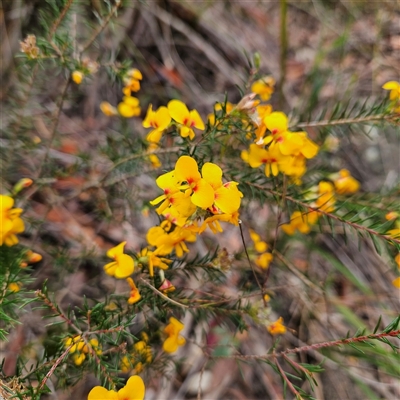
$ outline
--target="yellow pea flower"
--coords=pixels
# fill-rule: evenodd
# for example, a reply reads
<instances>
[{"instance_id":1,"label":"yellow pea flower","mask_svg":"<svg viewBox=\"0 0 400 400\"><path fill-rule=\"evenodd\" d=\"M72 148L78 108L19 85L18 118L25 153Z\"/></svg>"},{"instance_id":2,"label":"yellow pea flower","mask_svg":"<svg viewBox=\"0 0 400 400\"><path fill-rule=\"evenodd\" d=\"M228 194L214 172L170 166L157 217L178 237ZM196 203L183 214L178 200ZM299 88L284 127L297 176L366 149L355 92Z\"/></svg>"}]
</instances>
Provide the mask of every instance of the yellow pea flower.
<instances>
[{"instance_id":1,"label":"yellow pea flower","mask_svg":"<svg viewBox=\"0 0 400 400\"><path fill-rule=\"evenodd\" d=\"M184 324L179 321L172 316L169 321L171 322L165 327L164 331L169 337L164 341L163 346L163 350L168 353L172 353L176 351L179 346L183 346L186 342L184 337L180 336L180 332L184 329Z\"/></svg>"},{"instance_id":2,"label":"yellow pea flower","mask_svg":"<svg viewBox=\"0 0 400 400\"><path fill-rule=\"evenodd\" d=\"M119 103L117 108L120 115L125 118L129 118L137 116L141 115L140 114L141 109L139 105L139 101L137 98L130 96L123 96L123 101Z\"/></svg>"},{"instance_id":3,"label":"yellow pea flower","mask_svg":"<svg viewBox=\"0 0 400 400\"><path fill-rule=\"evenodd\" d=\"M255 260L255 264L258 266L263 269L267 269L269 266L269 265L273 259L273 255L270 253L266 252L264 253L259 255Z\"/></svg>"},{"instance_id":4,"label":"yellow pea flower","mask_svg":"<svg viewBox=\"0 0 400 400\"><path fill-rule=\"evenodd\" d=\"M392 211L388 212L385 216L385 219L389 221L389 220L393 220L398 218L399 216L399 214L398 213L394 211Z\"/></svg>"},{"instance_id":5,"label":"yellow pea flower","mask_svg":"<svg viewBox=\"0 0 400 400\"><path fill-rule=\"evenodd\" d=\"M130 96L132 92L136 92L140 90L140 80L142 80L142 74L138 69L134 68L129 70L128 70L126 74L123 79L124 85L123 92L125 96Z\"/></svg>"},{"instance_id":6,"label":"yellow pea flower","mask_svg":"<svg viewBox=\"0 0 400 400\"><path fill-rule=\"evenodd\" d=\"M392 281L393 286L399 289L400 289L400 277L398 277Z\"/></svg>"},{"instance_id":7,"label":"yellow pea flower","mask_svg":"<svg viewBox=\"0 0 400 400\"><path fill-rule=\"evenodd\" d=\"M10 282L12 283L9 283L7 287L11 292L16 293L20 291L21 287L21 285L15 282Z\"/></svg>"},{"instance_id":8,"label":"yellow pea flower","mask_svg":"<svg viewBox=\"0 0 400 400\"><path fill-rule=\"evenodd\" d=\"M175 167L175 176L180 182L186 181L194 195L191 196L191 201L197 206L203 209L211 207L214 202L214 191L211 185L206 180L201 177L196 160L188 156L181 156L177 161Z\"/></svg>"},{"instance_id":9,"label":"yellow pea flower","mask_svg":"<svg viewBox=\"0 0 400 400\"><path fill-rule=\"evenodd\" d=\"M105 265L104 269L107 274L116 278L121 279L126 278L133 273L134 269L134 261L132 257L123 253L126 242L125 241L107 251L107 257L114 259L114 261Z\"/></svg>"},{"instance_id":10,"label":"yellow pea flower","mask_svg":"<svg viewBox=\"0 0 400 400\"><path fill-rule=\"evenodd\" d=\"M264 117L263 121L267 128L272 134L273 135L279 134L287 131L288 129L288 119L286 115L282 112L276 112L276 111Z\"/></svg>"},{"instance_id":11,"label":"yellow pea flower","mask_svg":"<svg viewBox=\"0 0 400 400\"><path fill-rule=\"evenodd\" d=\"M148 128L153 128L153 130L147 134L146 140L153 143L158 143L160 140L163 132L169 125L171 121L171 117L168 108L164 106L159 107L156 111L152 111L152 105L150 104L145 118L142 123L143 127Z\"/></svg>"},{"instance_id":12,"label":"yellow pea flower","mask_svg":"<svg viewBox=\"0 0 400 400\"><path fill-rule=\"evenodd\" d=\"M351 194L355 193L359 190L360 186L360 184L356 179L352 177L349 171L345 169L343 169L339 171L339 175L335 180L334 178L334 183L335 189L338 194Z\"/></svg>"},{"instance_id":13,"label":"yellow pea flower","mask_svg":"<svg viewBox=\"0 0 400 400\"><path fill-rule=\"evenodd\" d=\"M104 115L109 116L114 116L118 115L118 113L117 109L108 102L103 101L103 102L100 103L100 108Z\"/></svg>"},{"instance_id":14,"label":"yellow pea flower","mask_svg":"<svg viewBox=\"0 0 400 400\"><path fill-rule=\"evenodd\" d=\"M196 128L200 130L204 130L205 126L197 110L193 110L189 111L186 105L182 102L178 100L171 100L167 105L170 116L177 122L181 124L180 129L180 135L183 137L188 137L188 135L191 140L196 136L192 128Z\"/></svg>"},{"instance_id":15,"label":"yellow pea flower","mask_svg":"<svg viewBox=\"0 0 400 400\"><path fill-rule=\"evenodd\" d=\"M99 386L94 387L89 393L88 400L143 400L145 393L145 386L143 381L141 377L134 375L129 378L125 386L117 392L113 390L107 390L106 388Z\"/></svg>"},{"instance_id":16,"label":"yellow pea flower","mask_svg":"<svg viewBox=\"0 0 400 400\"><path fill-rule=\"evenodd\" d=\"M252 92L257 94L260 96L261 100L266 101L270 99L271 95L274 91L275 80L270 76L265 76L252 84L251 89Z\"/></svg>"},{"instance_id":17,"label":"yellow pea flower","mask_svg":"<svg viewBox=\"0 0 400 400\"><path fill-rule=\"evenodd\" d=\"M164 190L164 194L149 202L151 205L155 205L161 202L163 203L156 209L157 214L162 214L164 210L172 204L176 198L182 196L180 189L180 183L176 176L175 171L171 171L158 177L156 181L157 186Z\"/></svg>"},{"instance_id":18,"label":"yellow pea flower","mask_svg":"<svg viewBox=\"0 0 400 400\"><path fill-rule=\"evenodd\" d=\"M257 168L263 164L265 164L265 174L268 178L271 175L276 176L280 173L278 172L283 170L284 165L288 164L291 160L289 156L283 155L278 147L274 143L270 145L269 149L265 149L260 147L256 144L251 144L248 151L247 156L247 161L252 168Z\"/></svg>"},{"instance_id":19,"label":"yellow pea flower","mask_svg":"<svg viewBox=\"0 0 400 400\"><path fill-rule=\"evenodd\" d=\"M297 229L300 233L307 234L311 231L311 225L315 224L318 219L318 213L314 211L306 214L299 211L295 211L291 216L290 223L281 225L282 230L288 235L293 235Z\"/></svg>"},{"instance_id":20,"label":"yellow pea flower","mask_svg":"<svg viewBox=\"0 0 400 400\"><path fill-rule=\"evenodd\" d=\"M149 274L152 278L154 275L154 267L156 267L164 270L168 269L169 264L173 261L162 257L159 257L159 250L151 251L146 246L139 254L139 263L147 265L149 270Z\"/></svg>"},{"instance_id":21,"label":"yellow pea flower","mask_svg":"<svg viewBox=\"0 0 400 400\"><path fill-rule=\"evenodd\" d=\"M84 77L84 76L83 72L76 70L72 72L71 77L74 82L78 85L80 85Z\"/></svg>"},{"instance_id":22,"label":"yellow pea flower","mask_svg":"<svg viewBox=\"0 0 400 400\"><path fill-rule=\"evenodd\" d=\"M163 255L169 254L174 250L177 257L182 257L185 252L190 252L185 243L186 242L196 242L196 235L191 231L183 227L176 227L173 232L166 234L162 235L155 241L155 245L158 250L158 254Z\"/></svg>"},{"instance_id":23,"label":"yellow pea flower","mask_svg":"<svg viewBox=\"0 0 400 400\"><path fill-rule=\"evenodd\" d=\"M134 304L140 300L141 298L141 296L132 278L128 277L126 280L127 282L130 286L131 287L130 296L128 300L128 304Z\"/></svg>"},{"instance_id":24,"label":"yellow pea flower","mask_svg":"<svg viewBox=\"0 0 400 400\"><path fill-rule=\"evenodd\" d=\"M335 201L334 192L334 187L332 183L324 181L320 181L319 184L318 188L319 196L317 200L316 201L316 206L323 211L328 212L333 212L334 210Z\"/></svg>"},{"instance_id":25,"label":"yellow pea flower","mask_svg":"<svg viewBox=\"0 0 400 400\"><path fill-rule=\"evenodd\" d=\"M23 211L21 208L13 208L14 203L14 199L12 197L5 195L0 195L0 245L12 246L18 243L18 239L16 234L23 232L25 228L24 223L20 217L20 216Z\"/></svg>"},{"instance_id":26,"label":"yellow pea flower","mask_svg":"<svg viewBox=\"0 0 400 400\"><path fill-rule=\"evenodd\" d=\"M392 101L400 99L400 83L395 81L387 81L382 87L383 89L391 91L389 95Z\"/></svg>"},{"instance_id":27,"label":"yellow pea flower","mask_svg":"<svg viewBox=\"0 0 400 400\"><path fill-rule=\"evenodd\" d=\"M272 323L267 326L267 329L271 335L280 335L286 333L287 330L283 323L283 319L281 316L278 320Z\"/></svg>"}]
</instances>

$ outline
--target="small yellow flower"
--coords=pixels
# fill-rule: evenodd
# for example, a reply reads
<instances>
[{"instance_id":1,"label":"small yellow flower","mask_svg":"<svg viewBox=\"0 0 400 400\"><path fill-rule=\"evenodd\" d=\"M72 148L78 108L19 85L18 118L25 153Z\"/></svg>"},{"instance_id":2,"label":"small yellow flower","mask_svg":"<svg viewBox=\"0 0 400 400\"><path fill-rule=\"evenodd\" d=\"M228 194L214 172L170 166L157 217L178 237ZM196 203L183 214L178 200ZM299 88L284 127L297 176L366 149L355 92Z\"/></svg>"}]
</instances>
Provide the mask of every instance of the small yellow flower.
<instances>
[{"instance_id":1,"label":"small yellow flower","mask_svg":"<svg viewBox=\"0 0 400 400\"><path fill-rule=\"evenodd\" d=\"M265 302L269 302L271 299L271 297L267 294L265 294L263 298Z\"/></svg>"},{"instance_id":2,"label":"small yellow flower","mask_svg":"<svg viewBox=\"0 0 400 400\"><path fill-rule=\"evenodd\" d=\"M287 330L283 323L283 319L281 316L278 320L272 323L267 326L267 329L271 335L280 335L286 333Z\"/></svg>"},{"instance_id":3,"label":"small yellow flower","mask_svg":"<svg viewBox=\"0 0 400 400\"><path fill-rule=\"evenodd\" d=\"M180 331L184 330L184 324L179 321L172 316L169 321L171 322L165 327L164 331L169 337L164 341L163 346L163 350L168 353L172 353L176 351L179 346L183 346L186 342L184 337L180 336Z\"/></svg>"},{"instance_id":4,"label":"small yellow flower","mask_svg":"<svg viewBox=\"0 0 400 400\"><path fill-rule=\"evenodd\" d=\"M25 255L26 259L26 262L29 264L31 264L39 262L42 260L42 255L39 254L32 251L33 250L28 250Z\"/></svg>"},{"instance_id":5,"label":"small yellow flower","mask_svg":"<svg viewBox=\"0 0 400 400\"><path fill-rule=\"evenodd\" d=\"M71 77L74 82L78 85L80 85L84 77L84 74L80 71L76 70L72 72Z\"/></svg>"},{"instance_id":6,"label":"small yellow flower","mask_svg":"<svg viewBox=\"0 0 400 400\"><path fill-rule=\"evenodd\" d=\"M134 375L129 378L125 386L117 392L113 390L108 390L103 387L99 386L94 387L89 393L88 400L143 400L145 393L145 386L143 381L141 377Z\"/></svg>"},{"instance_id":7,"label":"small yellow flower","mask_svg":"<svg viewBox=\"0 0 400 400\"><path fill-rule=\"evenodd\" d=\"M383 89L391 91L390 92L390 100L394 101L400 99L400 83L395 81L388 81L390 82L386 82L382 87Z\"/></svg>"},{"instance_id":8,"label":"small yellow flower","mask_svg":"<svg viewBox=\"0 0 400 400\"><path fill-rule=\"evenodd\" d=\"M266 269L270 266L269 265L273 259L273 255L271 253L265 252L257 257L255 260L256 265L263 269Z\"/></svg>"},{"instance_id":9,"label":"small yellow flower","mask_svg":"<svg viewBox=\"0 0 400 400\"><path fill-rule=\"evenodd\" d=\"M22 220L20 216L23 210L20 208L13 208L14 203L14 199L12 197L4 195L0 195L0 245L12 246L18 243L18 239L16 234L23 232L25 228Z\"/></svg>"},{"instance_id":10,"label":"small yellow flower","mask_svg":"<svg viewBox=\"0 0 400 400\"><path fill-rule=\"evenodd\" d=\"M15 293L20 291L21 287L20 284L19 284L15 282L11 282L10 284L9 282L8 288L11 292Z\"/></svg>"},{"instance_id":11,"label":"small yellow flower","mask_svg":"<svg viewBox=\"0 0 400 400\"><path fill-rule=\"evenodd\" d=\"M141 299L141 296L132 278L129 277L126 279L131 288L129 300L128 298L128 304L133 304L137 302Z\"/></svg>"},{"instance_id":12,"label":"small yellow flower","mask_svg":"<svg viewBox=\"0 0 400 400\"><path fill-rule=\"evenodd\" d=\"M117 108L120 115L125 118L131 118L140 115L141 109L139 105L139 101L137 98L130 96L123 96L123 101L119 103Z\"/></svg>"},{"instance_id":13,"label":"small yellow flower","mask_svg":"<svg viewBox=\"0 0 400 400\"><path fill-rule=\"evenodd\" d=\"M188 135L191 140L196 136L192 128L196 128L200 130L204 130L205 126L197 110L193 110L189 111L186 105L182 102L178 100L171 100L167 105L170 116L177 122L180 124L180 135L183 137L188 137Z\"/></svg>"},{"instance_id":14,"label":"small yellow flower","mask_svg":"<svg viewBox=\"0 0 400 400\"><path fill-rule=\"evenodd\" d=\"M352 194L356 193L359 189L360 188L360 184L356 179L352 177L349 171L345 169L343 169L339 171L339 175L340 176L335 179L334 178L334 183L335 189L338 194Z\"/></svg>"},{"instance_id":15,"label":"small yellow flower","mask_svg":"<svg viewBox=\"0 0 400 400\"><path fill-rule=\"evenodd\" d=\"M400 289L400 277L398 277L392 281L393 286L399 289Z\"/></svg>"},{"instance_id":16,"label":"small yellow flower","mask_svg":"<svg viewBox=\"0 0 400 400\"><path fill-rule=\"evenodd\" d=\"M142 75L141 73L138 69L135 68L128 70L126 74L123 79L124 85L123 92L126 96L130 96L132 92L136 92L140 90L140 80L142 80Z\"/></svg>"},{"instance_id":17,"label":"small yellow flower","mask_svg":"<svg viewBox=\"0 0 400 400\"><path fill-rule=\"evenodd\" d=\"M143 127L148 128L153 128L153 130L147 134L146 140L152 143L158 143L160 140L163 132L169 125L171 121L171 117L168 108L164 106L159 107L156 111L152 111L152 105L150 104L145 118L142 123Z\"/></svg>"},{"instance_id":18,"label":"small yellow flower","mask_svg":"<svg viewBox=\"0 0 400 400\"><path fill-rule=\"evenodd\" d=\"M290 223L288 224L283 224L281 227L284 232L288 235L293 235L297 229L300 233L307 234L311 231L311 225L315 224L318 220L318 216L317 212L303 213L299 211L295 211L291 216Z\"/></svg>"},{"instance_id":19,"label":"small yellow flower","mask_svg":"<svg viewBox=\"0 0 400 400\"><path fill-rule=\"evenodd\" d=\"M29 178L21 178L14 186L12 192L15 194L19 193L22 190L29 187L33 184L33 180Z\"/></svg>"},{"instance_id":20,"label":"small yellow flower","mask_svg":"<svg viewBox=\"0 0 400 400\"><path fill-rule=\"evenodd\" d=\"M118 113L117 109L108 102L103 101L103 102L100 103L100 108L104 115L109 116L114 116L118 115Z\"/></svg>"},{"instance_id":21,"label":"small yellow flower","mask_svg":"<svg viewBox=\"0 0 400 400\"><path fill-rule=\"evenodd\" d=\"M251 89L252 92L257 94L260 96L261 100L266 101L270 99L271 95L274 91L275 80L270 76L266 76L261 79L257 81L252 84Z\"/></svg>"},{"instance_id":22,"label":"small yellow flower","mask_svg":"<svg viewBox=\"0 0 400 400\"><path fill-rule=\"evenodd\" d=\"M134 269L134 261L132 257L123 253L126 240L117 246L107 251L107 257L114 259L114 261L105 265L104 269L107 274L116 278L121 279L126 278L133 273Z\"/></svg>"},{"instance_id":23,"label":"small yellow flower","mask_svg":"<svg viewBox=\"0 0 400 400\"><path fill-rule=\"evenodd\" d=\"M385 219L388 220L388 221L397 219L399 216L399 214L398 213L394 211L392 211L388 212L385 216Z\"/></svg>"}]
</instances>

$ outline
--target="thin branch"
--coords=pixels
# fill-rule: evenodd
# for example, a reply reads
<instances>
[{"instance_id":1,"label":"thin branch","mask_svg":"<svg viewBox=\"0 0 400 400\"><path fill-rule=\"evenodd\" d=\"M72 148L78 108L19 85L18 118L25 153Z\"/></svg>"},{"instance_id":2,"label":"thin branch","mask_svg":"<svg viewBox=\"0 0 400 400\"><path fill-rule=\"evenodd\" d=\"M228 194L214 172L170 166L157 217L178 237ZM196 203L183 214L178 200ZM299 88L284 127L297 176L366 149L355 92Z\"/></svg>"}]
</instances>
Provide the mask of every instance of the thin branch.
<instances>
[{"instance_id":1,"label":"thin branch","mask_svg":"<svg viewBox=\"0 0 400 400\"><path fill-rule=\"evenodd\" d=\"M253 264L250 259L247 249L243 233L242 227L242 223L243 222L239 221L239 225L241 237L245 252L246 256L246 257L251 268L256 281L259 288L261 292L263 301L264 303L264 307L268 306L267 305L267 303L264 297L264 291L265 291L263 286L259 280L255 271Z\"/></svg>"},{"instance_id":2,"label":"thin branch","mask_svg":"<svg viewBox=\"0 0 400 400\"><path fill-rule=\"evenodd\" d=\"M107 26L114 15L117 12L118 8L122 6L122 1L118 0L120 1L116 1L116 5L112 8L110 12L103 21L102 23L87 41L83 45L80 51L81 54L87 50L91 45Z\"/></svg>"},{"instance_id":3,"label":"thin branch","mask_svg":"<svg viewBox=\"0 0 400 400\"><path fill-rule=\"evenodd\" d=\"M294 203L298 204L312 211L315 211L330 218L350 226L357 230L365 231L372 235L377 236L381 238L390 242L400 244L400 239L395 238L389 235L383 234L365 226L352 222L346 220L338 216L325 211L321 210L306 203L300 200L294 199L293 197L286 195L285 198L290 201ZM245 183L249 185L268 192L277 196L282 196L282 193L276 191L265 187L261 185L256 184L249 182Z\"/></svg>"},{"instance_id":4,"label":"thin branch","mask_svg":"<svg viewBox=\"0 0 400 400\"><path fill-rule=\"evenodd\" d=\"M359 123L374 121L385 120L389 120L393 118L393 115L381 114L377 114L379 115L368 116L356 118L347 118L335 120L330 120L314 121L306 122L295 124L291 127L289 129L296 127L298 128L315 127L333 126L340 125Z\"/></svg>"},{"instance_id":5,"label":"thin branch","mask_svg":"<svg viewBox=\"0 0 400 400\"><path fill-rule=\"evenodd\" d=\"M277 353L273 353L261 355L241 355L219 356L214 356L214 358L227 358L250 359L259 359L261 360L278 357L284 357L284 355L304 352L315 351L324 348L338 346L345 344L363 342L367 340L379 339L387 337L398 337L400 334L400 330L395 330L388 333L384 332L377 334L371 334L352 338L342 339L314 344L285 350Z\"/></svg>"},{"instance_id":6,"label":"thin branch","mask_svg":"<svg viewBox=\"0 0 400 400\"><path fill-rule=\"evenodd\" d=\"M53 374L55 370L68 354L69 354L70 350L74 345L74 343L71 343L66 349L57 359L45 376L42 380L37 390L37 394L43 388L47 381Z\"/></svg>"},{"instance_id":7,"label":"thin branch","mask_svg":"<svg viewBox=\"0 0 400 400\"><path fill-rule=\"evenodd\" d=\"M72 4L74 0L68 0L66 4L61 12L59 16L53 24L49 32L49 38L50 40L58 28L60 24L64 18L69 9Z\"/></svg>"},{"instance_id":8,"label":"thin branch","mask_svg":"<svg viewBox=\"0 0 400 400\"><path fill-rule=\"evenodd\" d=\"M275 364L278 369L283 380L285 381L289 388L291 392L295 395L296 399L302 400L303 398L288 378L285 372L280 365L276 358L275 359Z\"/></svg>"},{"instance_id":9,"label":"thin branch","mask_svg":"<svg viewBox=\"0 0 400 400\"><path fill-rule=\"evenodd\" d=\"M171 153L175 153L179 151L181 147L174 147L170 148L164 149L159 149L142 153L138 154L133 154L116 162L113 166L109 168L109 169L103 176L100 180L98 184L99 184L105 180L111 172L119 166L129 161L140 158L143 158L147 156L152 155Z\"/></svg>"},{"instance_id":10,"label":"thin branch","mask_svg":"<svg viewBox=\"0 0 400 400\"><path fill-rule=\"evenodd\" d=\"M142 278L140 278L140 281L146 285L148 287L155 293L159 296L163 298L165 300L173 304L183 308L190 308L189 306L182 304L172 299L165 295L153 286L148 282Z\"/></svg>"}]
</instances>

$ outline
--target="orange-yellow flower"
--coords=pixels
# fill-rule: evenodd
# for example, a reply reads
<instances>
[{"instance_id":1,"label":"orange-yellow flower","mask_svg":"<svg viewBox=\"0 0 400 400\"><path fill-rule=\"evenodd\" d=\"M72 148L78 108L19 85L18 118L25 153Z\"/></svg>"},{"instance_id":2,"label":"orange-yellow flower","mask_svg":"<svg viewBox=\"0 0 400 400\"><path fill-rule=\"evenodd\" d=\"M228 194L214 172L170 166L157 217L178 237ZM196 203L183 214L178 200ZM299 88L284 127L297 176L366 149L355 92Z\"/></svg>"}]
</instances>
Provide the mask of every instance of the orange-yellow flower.
<instances>
[{"instance_id":1,"label":"orange-yellow flower","mask_svg":"<svg viewBox=\"0 0 400 400\"><path fill-rule=\"evenodd\" d=\"M128 96L124 96L123 101L118 104L118 111L121 116L125 118L130 118L135 116L139 116L140 114L141 109L139 105L139 101L136 97Z\"/></svg>"},{"instance_id":2,"label":"orange-yellow flower","mask_svg":"<svg viewBox=\"0 0 400 400\"><path fill-rule=\"evenodd\" d=\"M140 90L140 80L142 80L142 75L141 73L138 69L135 68L128 70L126 74L123 79L124 85L123 92L126 96L130 96L132 92L136 92Z\"/></svg>"},{"instance_id":3,"label":"orange-yellow flower","mask_svg":"<svg viewBox=\"0 0 400 400\"><path fill-rule=\"evenodd\" d=\"M252 168L257 168L264 163L265 167L265 174L268 178L271 174L276 177L281 169L282 170L284 166L290 162L290 157L282 154L278 146L272 143L268 149L261 148L256 144L250 144L247 160L249 164Z\"/></svg>"},{"instance_id":4,"label":"orange-yellow flower","mask_svg":"<svg viewBox=\"0 0 400 400\"><path fill-rule=\"evenodd\" d=\"M128 304L133 304L137 302L141 299L141 296L132 278L128 277L126 280L130 287L131 287L130 296L128 300Z\"/></svg>"},{"instance_id":5,"label":"orange-yellow flower","mask_svg":"<svg viewBox=\"0 0 400 400\"><path fill-rule=\"evenodd\" d=\"M163 345L163 349L165 352L172 353L177 350L179 346L183 346L186 342L184 337L180 336L180 332L184 329L184 324L179 321L172 316L169 321L171 322L165 327L164 331L169 337L164 341Z\"/></svg>"},{"instance_id":6,"label":"orange-yellow flower","mask_svg":"<svg viewBox=\"0 0 400 400\"><path fill-rule=\"evenodd\" d=\"M266 252L261 254L255 259L255 264L258 266L263 269L267 269L269 266L269 265L273 259L273 255L270 253Z\"/></svg>"},{"instance_id":7,"label":"orange-yellow flower","mask_svg":"<svg viewBox=\"0 0 400 400\"><path fill-rule=\"evenodd\" d=\"M281 316L278 320L272 323L267 326L267 329L271 335L280 335L286 333L287 330L283 323L283 319Z\"/></svg>"},{"instance_id":8,"label":"orange-yellow flower","mask_svg":"<svg viewBox=\"0 0 400 400\"><path fill-rule=\"evenodd\" d=\"M117 392L113 390L108 390L103 387L99 386L94 387L89 393L88 400L143 400L145 393L145 386L143 381L141 377L134 375L129 378L125 386Z\"/></svg>"},{"instance_id":9,"label":"orange-yellow flower","mask_svg":"<svg viewBox=\"0 0 400 400\"><path fill-rule=\"evenodd\" d=\"M132 257L123 253L126 242L125 241L107 251L107 257L114 259L114 261L109 263L104 266L104 269L107 274L116 278L121 279L126 278L133 273L134 269L134 261Z\"/></svg>"},{"instance_id":10,"label":"orange-yellow flower","mask_svg":"<svg viewBox=\"0 0 400 400\"><path fill-rule=\"evenodd\" d=\"M204 130L205 126L197 110L193 110L189 111L186 105L182 102L178 100L171 100L167 105L170 116L177 122L180 124L180 135L183 137L188 137L192 140L195 136L195 134L192 128L196 128L200 130Z\"/></svg>"},{"instance_id":11,"label":"orange-yellow flower","mask_svg":"<svg viewBox=\"0 0 400 400\"><path fill-rule=\"evenodd\" d=\"M78 85L81 84L82 80L83 80L84 76L83 72L76 70L72 72L71 77L74 82Z\"/></svg>"},{"instance_id":12,"label":"orange-yellow flower","mask_svg":"<svg viewBox=\"0 0 400 400\"><path fill-rule=\"evenodd\" d=\"M319 184L318 188L319 196L317 200L316 201L316 207L326 212L333 212L335 208L334 207L336 201L334 195L334 187L332 183L324 181L320 181Z\"/></svg>"},{"instance_id":13,"label":"orange-yellow flower","mask_svg":"<svg viewBox=\"0 0 400 400\"><path fill-rule=\"evenodd\" d=\"M12 246L18 243L18 239L16 234L23 232L25 228L24 223L20 217L20 216L23 211L21 208L13 208L14 203L14 199L12 197L5 195L0 195L0 245Z\"/></svg>"},{"instance_id":14,"label":"orange-yellow flower","mask_svg":"<svg viewBox=\"0 0 400 400\"><path fill-rule=\"evenodd\" d=\"M303 213L299 211L295 211L291 216L290 223L281 225L281 229L288 235L293 235L297 230L302 233L305 234L309 233L311 229L311 225L315 224L318 220L318 216L317 212Z\"/></svg>"},{"instance_id":15,"label":"orange-yellow flower","mask_svg":"<svg viewBox=\"0 0 400 400\"><path fill-rule=\"evenodd\" d=\"M392 281L393 286L399 289L400 289L400 277L398 277Z\"/></svg>"},{"instance_id":16,"label":"orange-yellow flower","mask_svg":"<svg viewBox=\"0 0 400 400\"><path fill-rule=\"evenodd\" d=\"M159 251L157 248L155 251L151 251L146 246L140 253L139 263L147 265L149 270L149 274L151 277L154 276L154 267L156 267L164 270L168 269L168 265L173 261L162 257L159 257Z\"/></svg>"},{"instance_id":17,"label":"orange-yellow flower","mask_svg":"<svg viewBox=\"0 0 400 400\"><path fill-rule=\"evenodd\" d=\"M261 100L266 101L270 99L271 95L274 91L275 80L270 76L265 76L252 84L251 89L252 92L257 94L260 96Z\"/></svg>"},{"instance_id":18,"label":"orange-yellow flower","mask_svg":"<svg viewBox=\"0 0 400 400\"><path fill-rule=\"evenodd\" d=\"M117 109L108 102L103 101L103 102L100 103L100 108L104 115L109 116L114 116L118 115L118 113Z\"/></svg>"},{"instance_id":19,"label":"orange-yellow flower","mask_svg":"<svg viewBox=\"0 0 400 400\"><path fill-rule=\"evenodd\" d=\"M334 178L334 183L335 189L338 194L351 194L355 193L359 190L360 186L360 184L356 179L352 177L349 171L345 169L343 169L339 171L339 175L340 176L335 179Z\"/></svg>"},{"instance_id":20,"label":"orange-yellow flower","mask_svg":"<svg viewBox=\"0 0 400 400\"><path fill-rule=\"evenodd\" d=\"M154 129L147 134L146 140L153 143L158 143L160 140L163 132L169 125L171 121L171 117L167 107L163 106L160 107L155 111L152 110L152 105L150 104L145 118L142 123L143 127L148 128L152 128Z\"/></svg>"},{"instance_id":21,"label":"orange-yellow flower","mask_svg":"<svg viewBox=\"0 0 400 400\"><path fill-rule=\"evenodd\" d=\"M132 352L124 356L121 360L120 368L122 372L126 373L132 371L135 373L140 373L143 369L143 364L147 364L151 363L152 359L152 354L151 347L147 345L146 340L141 340L134 344Z\"/></svg>"},{"instance_id":22,"label":"orange-yellow flower","mask_svg":"<svg viewBox=\"0 0 400 400\"><path fill-rule=\"evenodd\" d=\"M387 81L382 87L383 89L391 91L389 96L391 101L399 100L400 98L400 83L395 81Z\"/></svg>"},{"instance_id":23,"label":"orange-yellow flower","mask_svg":"<svg viewBox=\"0 0 400 400\"><path fill-rule=\"evenodd\" d=\"M164 192L164 194L149 202L152 206L163 202L156 210L157 214L162 214L165 209L175 202L176 199L184 195L180 192L180 183L175 175L175 171L171 171L160 176L156 179L156 183Z\"/></svg>"}]
</instances>

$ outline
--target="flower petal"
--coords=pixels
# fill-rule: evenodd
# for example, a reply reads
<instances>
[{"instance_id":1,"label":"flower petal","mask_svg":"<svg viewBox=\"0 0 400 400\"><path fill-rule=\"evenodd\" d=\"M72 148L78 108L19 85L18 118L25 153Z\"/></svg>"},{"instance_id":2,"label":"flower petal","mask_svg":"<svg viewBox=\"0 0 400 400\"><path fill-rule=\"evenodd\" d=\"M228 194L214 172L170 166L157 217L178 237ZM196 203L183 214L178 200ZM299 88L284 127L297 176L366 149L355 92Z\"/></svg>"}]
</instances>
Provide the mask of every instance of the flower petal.
<instances>
[{"instance_id":1,"label":"flower petal","mask_svg":"<svg viewBox=\"0 0 400 400\"><path fill-rule=\"evenodd\" d=\"M172 100L168 103L167 107L170 115L176 122L186 125L186 123L185 122L189 120L190 115L189 111L186 105L182 102L178 100Z\"/></svg>"},{"instance_id":2,"label":"flower petal","mask_svg":"<svg viewBox=\"0 0 400 400\"><path fill-rule=\"evenodd\" d=\"M214 190L222 186L222 169L217 165L213 163L208 162L203 165L202 170L202 177L212 186Z\"/></svg>"},{"instance_id":3,"label":"flower petal","mask_svg":"<svg viewBox=\"0 0 400 400\"><path fill-rule=\"evenodd\" d=\"M193 189L193 194L191 198L193 204L203 209L207 209L207 208L211 207L214 202L214 190L210 184L204 179L200 179L200 180L196 182L196 186Z\"/></svg>"}]
</instances>

